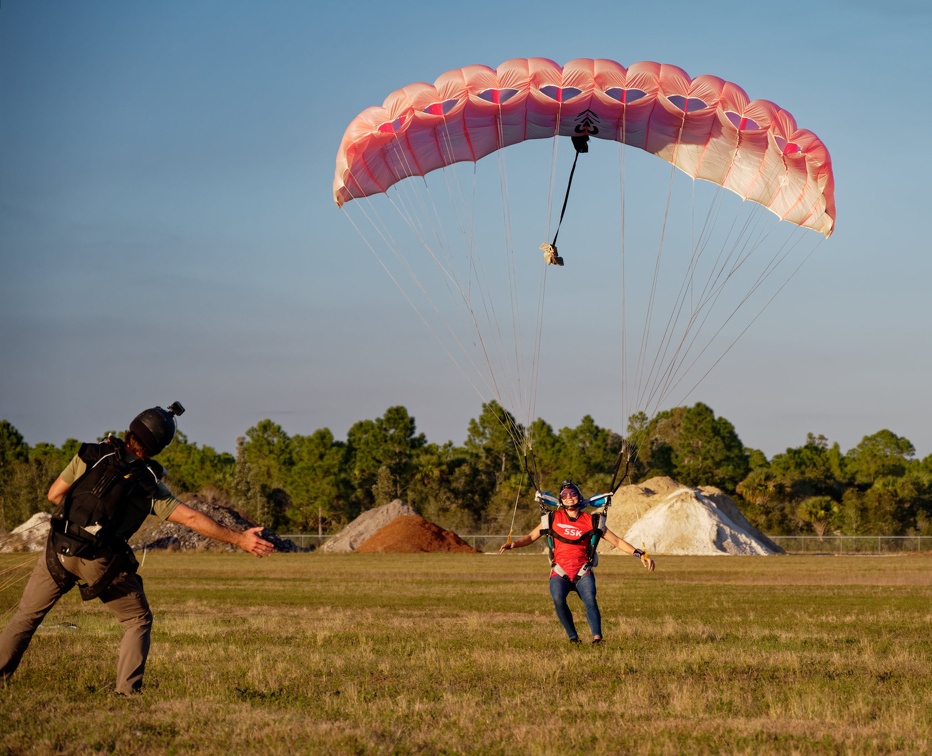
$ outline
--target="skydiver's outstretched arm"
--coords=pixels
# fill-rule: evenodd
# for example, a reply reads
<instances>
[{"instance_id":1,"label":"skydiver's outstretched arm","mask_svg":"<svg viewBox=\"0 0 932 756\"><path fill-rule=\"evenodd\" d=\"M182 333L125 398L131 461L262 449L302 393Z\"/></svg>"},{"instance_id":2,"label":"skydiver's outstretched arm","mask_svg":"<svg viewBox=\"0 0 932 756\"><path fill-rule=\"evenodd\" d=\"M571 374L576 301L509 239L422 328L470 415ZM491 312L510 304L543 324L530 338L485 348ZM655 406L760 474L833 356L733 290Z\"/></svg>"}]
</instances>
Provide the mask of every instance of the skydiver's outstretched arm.
<instances>
[{"instance_id":1,"label":"skydiver's outstretched arm","mask_svg":"<svg viewBox=\"0 0 932 756\"><path fill-rule=\"evenodd\" d=\"M531 544L540 538L542 525L538 524L536 528L529 533L520 537L514 541L504 543L500 549L500 553L504 553L504 551L527 546Z\"/></svg>"},{"instance_id":2,"label":"skydiver's outstretched arm","mask_svg":"<svg viewBox=\"0 0 932 756\"><path fill-rule=\"evenodd\" d=\"M613 546L630 555L636 555L640 557L641 562L648 571L654 571L655 567L654 561L645 553L614 533L607 528L602 538Z\"/></svg>"},{"instance_id":3,"label":"skydiver's outstretched arm","mask_svg":"<svg viewBox=\"0 0 932 756\"><path fill-rule=\"evenodd\" d=\"M219 523L207 515L180 502L167 519L172 522L182 524L200 534L218 541L232 544L253 555L260 558L271 554L274 550L274 545L270 542L263 539L260 535L264 528L260 526L251 528L244 531L234 531Z\"/></svg>"}]
</instances>

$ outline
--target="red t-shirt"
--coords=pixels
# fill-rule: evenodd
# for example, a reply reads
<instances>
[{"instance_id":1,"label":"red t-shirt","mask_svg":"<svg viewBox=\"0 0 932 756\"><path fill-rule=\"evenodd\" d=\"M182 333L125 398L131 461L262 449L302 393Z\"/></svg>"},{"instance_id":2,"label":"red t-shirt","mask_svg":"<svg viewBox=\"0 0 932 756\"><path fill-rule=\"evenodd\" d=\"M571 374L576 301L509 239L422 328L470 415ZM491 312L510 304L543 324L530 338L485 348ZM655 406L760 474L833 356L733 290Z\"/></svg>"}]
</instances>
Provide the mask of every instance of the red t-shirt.
<instances>
[{"instance_id":1,"label":"red t-shirt","mask_svg":"<svg viewBox=\"0 0 932 756\"><path fill-rule=\"evenodd\" d=\"M590 539L586 538L575 544L565 543L554 537L554 560L566 573L570 580L575 579L577 573L587 561L586 554ZM593 529L592 516L588 513L582 512L575 520L571 519L565 509L557 509L554 515L552 529L554 534L573 540L578 539ZM558 574L552 571L551 576Z\"/></svg>"}]
</instances>

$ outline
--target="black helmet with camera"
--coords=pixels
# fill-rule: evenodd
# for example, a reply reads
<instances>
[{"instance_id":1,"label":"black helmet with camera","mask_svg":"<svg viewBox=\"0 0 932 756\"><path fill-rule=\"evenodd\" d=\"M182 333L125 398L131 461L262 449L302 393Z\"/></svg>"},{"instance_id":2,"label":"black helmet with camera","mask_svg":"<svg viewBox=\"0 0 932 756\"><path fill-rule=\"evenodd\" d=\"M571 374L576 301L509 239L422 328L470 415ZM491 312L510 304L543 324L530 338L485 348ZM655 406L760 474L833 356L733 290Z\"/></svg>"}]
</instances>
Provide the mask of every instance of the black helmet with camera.
<instances>
[{"instance_id":1,"label":"black helmet with camera","mask_svg":"<svg viewBox=\"0 0 932 756\"><path fill-rule=\"evenodd\" d=\"M130 425L129 430L144 448L148 456L154 456L161 452L173 439L176 429L175 417L181 415L185 411L182 405L176 401L166 409L157 406L146 410L136 416Z\"/></svg>"}]
</instances>

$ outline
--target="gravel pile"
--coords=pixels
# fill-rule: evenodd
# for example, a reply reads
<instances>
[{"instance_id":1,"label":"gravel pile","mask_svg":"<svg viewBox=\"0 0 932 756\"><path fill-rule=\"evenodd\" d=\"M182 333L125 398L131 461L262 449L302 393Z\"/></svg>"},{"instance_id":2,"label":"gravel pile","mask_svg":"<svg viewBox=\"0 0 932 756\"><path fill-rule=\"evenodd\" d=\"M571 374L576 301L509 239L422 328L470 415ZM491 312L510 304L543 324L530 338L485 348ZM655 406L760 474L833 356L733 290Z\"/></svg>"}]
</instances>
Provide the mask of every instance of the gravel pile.
<instances>
[{"instance_id":1,"label":"gravel pile","mask_svg":"<svg viewBox=\"0 0 932 756\"><path fill-rule=\"evenodd\" d=\"M340 533L326 541L320 551L331 553L347 553L355 551L357 547L370 538L378 531L399 517L414 514L414 509L397 499L388 504L368 510L347 525Z\"/></svg>"},{"instance_id":2,"label":"gravel pile","mask_svg":"<svg viewBox=\"0 0 932 756\"><path fill-rule=\"evenodd\" d=\"M156 522L156 526L145 526L129 541L134 549L189 551L240 551L239 547L208 538L197 533L183 525L166 521ZM257 526L257 524L245 518L232 508L217 505L195 497L184 503L190 507L207 515L222 525L232 530L241 531ZM261 533L262 538L272 543L278 552L296 552L303 551L294 542L280 537L268 528Z\"/></svg>"}]
</instances>

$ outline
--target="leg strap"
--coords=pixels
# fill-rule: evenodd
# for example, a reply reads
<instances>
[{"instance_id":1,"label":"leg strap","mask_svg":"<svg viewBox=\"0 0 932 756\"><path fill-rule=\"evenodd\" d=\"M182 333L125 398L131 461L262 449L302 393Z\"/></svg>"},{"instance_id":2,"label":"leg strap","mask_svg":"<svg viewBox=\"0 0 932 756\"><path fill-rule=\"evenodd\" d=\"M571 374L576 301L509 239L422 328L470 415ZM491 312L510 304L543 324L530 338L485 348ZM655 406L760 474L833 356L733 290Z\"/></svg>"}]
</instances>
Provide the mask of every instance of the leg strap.
<instances>
[{"instance_id":1,"label":"leg strap","mask_svg":"<svg viewBox=\"0 0 932 756\"><path fill-rule=\"evenodd\" d=\"M57 552L54 547L53 542L54 533L50 532L48 542L45 551L45 558L47 567L52 578L63 593L71 590L74 586L76 582L76 578L64 568L59 559Z\"/></svg>"}]
</instances>

